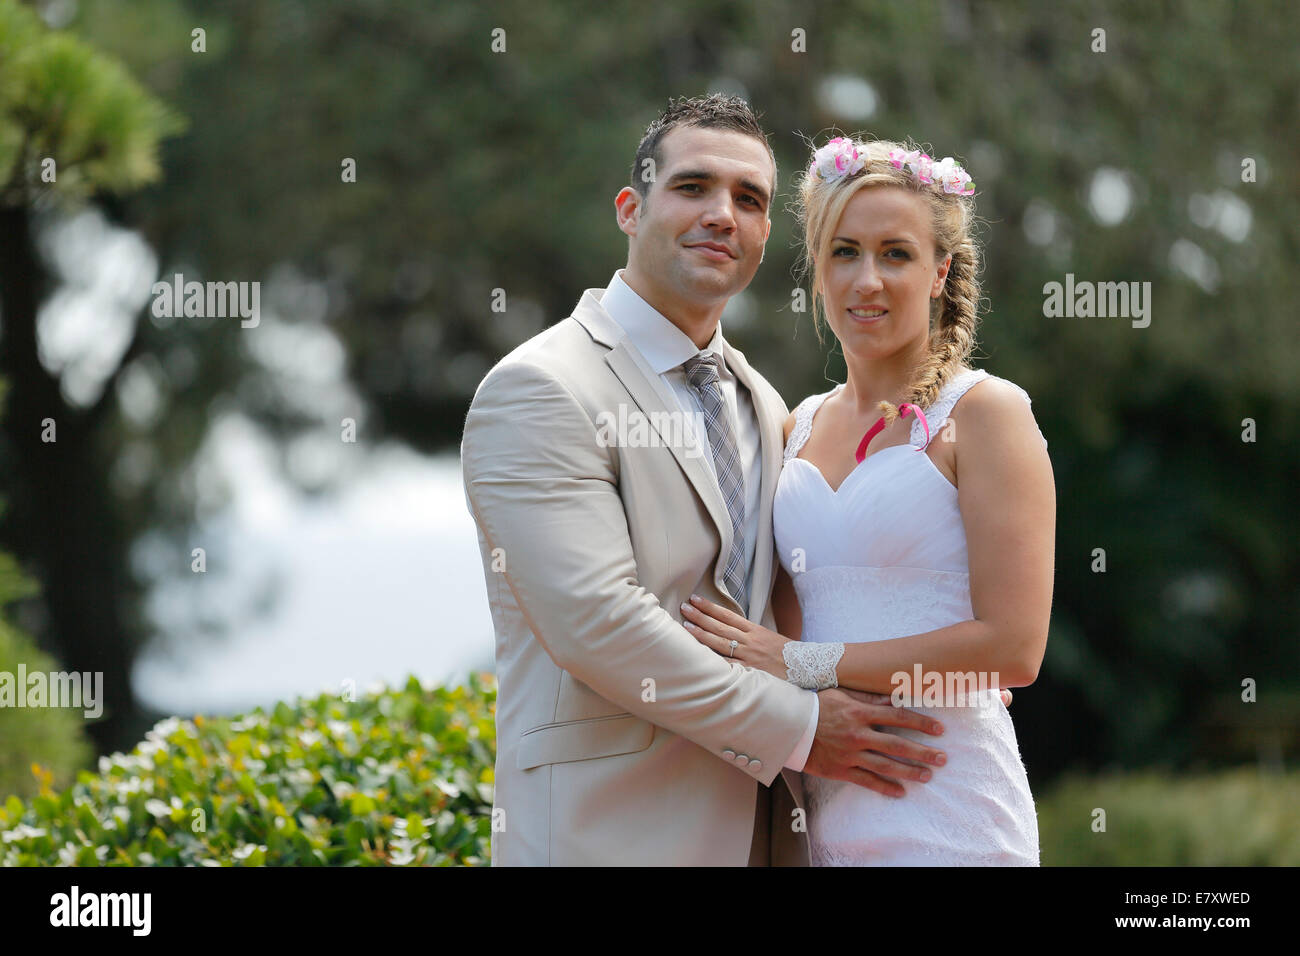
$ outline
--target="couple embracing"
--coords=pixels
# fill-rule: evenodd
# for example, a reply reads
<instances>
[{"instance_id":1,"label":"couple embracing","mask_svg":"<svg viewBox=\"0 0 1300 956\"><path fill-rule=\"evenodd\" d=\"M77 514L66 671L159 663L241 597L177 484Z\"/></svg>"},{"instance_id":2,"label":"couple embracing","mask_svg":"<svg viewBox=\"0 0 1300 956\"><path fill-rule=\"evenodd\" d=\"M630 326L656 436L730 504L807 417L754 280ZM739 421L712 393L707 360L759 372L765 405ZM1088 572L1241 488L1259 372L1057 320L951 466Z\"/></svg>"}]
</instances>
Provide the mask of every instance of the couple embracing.
<instances>
[{"instance_id":1,"label":"couple embracing","mask_svg":"<svg viewBox=\"0 0 1300 956\"><path fill-rule=\"evenodd\" d=\"M952 159L936 161L908 144L837 137L816 150L795 195L815 309L843 348L846 381L789 409L778 393L724 337L719 321L728 300L746 288L762 260L776 188L776 163L764 132L744 100L717 95L675 101L647 130L637 150L631 183L615 196L617 227L628 236L628 260L604 288L587 289L571 315L513 350L483 378L467 415L461 452L467 503L476 522L496 639L498 693L493 865L1038 865L1037 817L1003 689L1034 682L1046 647L1053 578L1055 491L1046 445L1020 387L970 366L979 300L971 177ZM610 441L601 424L623 414L665 429L664 441ZM663 425L674 419L703 432L683 443Z\"/></svg>"}]
</instances>

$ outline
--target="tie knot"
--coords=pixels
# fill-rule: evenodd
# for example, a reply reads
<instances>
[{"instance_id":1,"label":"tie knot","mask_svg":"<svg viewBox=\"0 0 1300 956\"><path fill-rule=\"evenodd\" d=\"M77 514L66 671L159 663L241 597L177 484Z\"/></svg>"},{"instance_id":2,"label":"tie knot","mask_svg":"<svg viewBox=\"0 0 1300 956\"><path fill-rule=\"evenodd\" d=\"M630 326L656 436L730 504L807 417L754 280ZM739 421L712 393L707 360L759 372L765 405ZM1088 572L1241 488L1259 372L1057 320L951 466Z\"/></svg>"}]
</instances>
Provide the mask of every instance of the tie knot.
<instances>
[{"instance_id":1,"label":"tie knot","mask_svg":"<svg viewBox=\"0 0 1300 956\"><path fill-rule=\"evenodd\" d=\"M712 353L700 353L683 363L689 384L699 389L710 383L715 383L719 381L719 374L716 356Z\"/></svg>"}]
</instances>

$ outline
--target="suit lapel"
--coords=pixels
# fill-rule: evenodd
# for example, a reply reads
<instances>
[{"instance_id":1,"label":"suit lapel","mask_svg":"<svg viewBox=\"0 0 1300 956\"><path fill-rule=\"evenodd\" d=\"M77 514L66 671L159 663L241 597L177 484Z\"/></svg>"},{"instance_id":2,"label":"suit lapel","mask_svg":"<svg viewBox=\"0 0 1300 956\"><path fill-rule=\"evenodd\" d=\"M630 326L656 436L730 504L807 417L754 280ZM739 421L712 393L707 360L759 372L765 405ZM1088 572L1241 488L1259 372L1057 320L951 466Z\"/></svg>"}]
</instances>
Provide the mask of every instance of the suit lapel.
<instances>
[{"instance_id":1,"label":"suit lapel","mask_svg":"<svg viewBox=\"0 0 1300 956\"><path fill-rule=\"evenodd\" d=\"M682 415L679 408L667 405L652 380L656 377L640 355L626 340L626 334L602 308L599 301L600 290L587 290L573 316L597 341L610 347L606 362L659 436L661 443L668 447L713 520L721 538L721 548L713 569L715 585L721 594L730 599L723 577L726 555L730 554L733 532L729 513L716 481L700 454L691 455L681 446L680 437L665 432L658 426ZM733 600L733 607L744 613ZM708 437L699 436L704 443Z\"/></svg>"}]
</instances>

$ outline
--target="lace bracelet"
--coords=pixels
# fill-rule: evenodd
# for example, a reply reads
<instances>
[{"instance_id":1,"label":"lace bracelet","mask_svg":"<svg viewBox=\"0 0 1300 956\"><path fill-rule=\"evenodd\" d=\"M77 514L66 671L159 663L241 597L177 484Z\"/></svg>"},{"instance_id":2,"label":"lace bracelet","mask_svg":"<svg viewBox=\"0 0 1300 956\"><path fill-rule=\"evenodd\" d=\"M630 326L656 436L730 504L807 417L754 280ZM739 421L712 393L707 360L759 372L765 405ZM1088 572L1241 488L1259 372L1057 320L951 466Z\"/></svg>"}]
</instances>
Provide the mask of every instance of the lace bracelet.
<instances>
[{"instance_id":1,"label":"lace bracelet","mask_svg":"<svg viewBox=\"0 0 1300 956\"><path fill-rule=\"evenodd\" d=\"M842 642L820 643L805 643L797 641L789 641L783 646L782 657L787 666L787 681L806 689L820 690L837 687L836 666L844 652L845 646Z\"/></svg>"}]
</instances>

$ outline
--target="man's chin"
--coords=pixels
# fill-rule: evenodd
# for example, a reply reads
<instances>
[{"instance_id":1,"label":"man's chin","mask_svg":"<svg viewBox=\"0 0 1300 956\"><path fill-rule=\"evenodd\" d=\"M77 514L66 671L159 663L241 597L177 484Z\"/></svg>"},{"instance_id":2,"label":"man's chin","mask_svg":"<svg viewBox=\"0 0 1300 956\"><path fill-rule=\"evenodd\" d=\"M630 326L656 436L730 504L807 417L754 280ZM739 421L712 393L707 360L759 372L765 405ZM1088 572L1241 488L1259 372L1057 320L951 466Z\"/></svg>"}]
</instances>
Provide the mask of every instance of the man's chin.
<instances>
[{"instance_id":1,"label":"man's chin","mask_svg":"<svg viewBox=\"0 0 1300 956\"><path fill-rule=\"evenodd\" d=\"M744 290L752 279L753 275L742 275L732 268L713 267L707 266L688 270L687 275L687 283L696 293L717 298L729 298Z\"/></svg>"}]
</instances>

